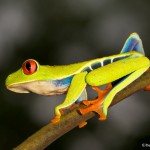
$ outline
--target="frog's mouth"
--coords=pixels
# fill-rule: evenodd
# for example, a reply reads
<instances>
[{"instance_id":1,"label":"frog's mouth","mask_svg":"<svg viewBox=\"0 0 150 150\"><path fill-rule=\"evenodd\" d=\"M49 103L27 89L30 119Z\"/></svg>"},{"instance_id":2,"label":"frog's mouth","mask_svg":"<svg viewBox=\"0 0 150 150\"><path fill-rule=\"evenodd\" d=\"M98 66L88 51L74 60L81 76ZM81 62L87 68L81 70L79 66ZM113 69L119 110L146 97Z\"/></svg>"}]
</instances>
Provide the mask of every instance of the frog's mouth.
<instances>
[{"instance_id":1,"label":"frog's mouth","mask_svg":"<svg viewBox=\"0 0 150 150\"><path fill-rule=\"evenodd\" d=\"M66 92L68 88L68 85L58 86L52 82L42 81L33 81L31 82L21 83L10 85L7 86L7 89L14 92L19 93L29 93L31 92L42 95L53 95L62 94Z\"/></svg>"},{"instance_id":2,"label":"frog's mouth","mask_svg":"<svg viewBox=\"0 0 150 150\"><path fill-rule=\"evenodd\" d=\"M17 84L13 84L15 85L11 85L7 86L7 89L14 92L19 93L29 93L30 91L23 87Z\"/></svg>"}]
</instances>

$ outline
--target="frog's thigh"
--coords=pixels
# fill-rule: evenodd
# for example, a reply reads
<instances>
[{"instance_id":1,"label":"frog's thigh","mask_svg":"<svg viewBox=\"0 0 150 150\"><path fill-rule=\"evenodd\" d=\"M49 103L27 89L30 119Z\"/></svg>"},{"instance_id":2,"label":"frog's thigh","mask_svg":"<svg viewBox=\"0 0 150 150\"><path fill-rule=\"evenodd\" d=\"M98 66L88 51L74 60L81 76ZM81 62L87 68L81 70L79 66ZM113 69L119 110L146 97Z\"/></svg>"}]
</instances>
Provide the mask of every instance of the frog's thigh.
<instances>
[{"instance_id":1,"label":"frog's thigh","mask_svg":"<svg viewBox=\"0 0 150 150\"><path fill-rule=\"evenodd\" d=\"M112 89L105 98L104 101L103 113L104 113L106 117L107 113L107 110L110 105L112 101L112 100L116 94L124 88L135 80L145 72L149 67L144 67L140 69L136 71L135 71L129 75L122 81L119 83L113 88Z\"/></svg>"},{"instance_id":2,"label":"frog's thigh","mask_svg":"<svg viewBox=\"0 0 150 150\"><path fill-rule=\"evenodd\" d=\"M55 114L58 116L60 116L60 112L59 109L65 108L73 104L80 96L84 90L86 86L85 77L87 73L88 72L82 72L80 73L75 75L72 80L71 83L71 84L68 91L65 99L64 102L56 107L55 108Z\"/></svg>"},{"instance_id":3,"label":"frog's thigh","mask_svg":"<svg viewBox=\"0 0 150 150\"><path fill-rule=\"evenodd\" d=\"M105 84L110 83L116 80L129 74L135 72L133 71L139 70L139 69L150 65L148 58L144 57L139 57L135 58L129 58L120 60L116 62L114 62L105 66L98 68L92 71L87 74L86 79L87 84L94 86L100 86Z\"/></svg>"}]
</instances>

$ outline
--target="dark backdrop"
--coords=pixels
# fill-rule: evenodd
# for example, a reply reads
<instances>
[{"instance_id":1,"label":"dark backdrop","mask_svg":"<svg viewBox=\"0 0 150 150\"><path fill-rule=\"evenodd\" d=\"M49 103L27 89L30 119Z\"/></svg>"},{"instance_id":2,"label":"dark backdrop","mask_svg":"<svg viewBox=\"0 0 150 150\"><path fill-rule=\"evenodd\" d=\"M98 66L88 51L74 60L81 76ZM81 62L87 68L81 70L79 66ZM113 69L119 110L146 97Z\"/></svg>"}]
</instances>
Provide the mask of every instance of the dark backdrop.
<instances>
[{"instance_id":1,"label":"dark backdrop","mask_svg":"<svg viewBox=\"0 0 150 150\"><path fill-rule=\"evenodd\" d=\"M20 1L2 0L0 2L0 76L1 74L0 86L0 149L7 150L11 149L20 143L30 135L49 122L53 115L53 111L55 106L63 101L64 96L56 96L46 97L33 94L16 94L5 89L5 80L8 75L20 68L23 61L29 58L36 59L40 64L53 65L57 65L68 64L91 59L98 57L106 56L119 53L127 37L133 32L138 32L142 40L147 57L150 53L149 49L150 45L149 39L150 25L150 1L136 0L110 0L64 0L60 1L56 0L46 0L42 1L38 0L24 0ZM88 121L88 125L82 129L77 128L68 133L48 147L47 149L78 150L110 150L114 149L116 150L137 149L141 148L143 143L150 140L150 100L149 102L150 93L141 91L128 98L124 101L118 104L109 110L108 120L104 122L99 122L96 117ZM88 98L93 98L91 93Z\"/></svg>"}]
</instances>

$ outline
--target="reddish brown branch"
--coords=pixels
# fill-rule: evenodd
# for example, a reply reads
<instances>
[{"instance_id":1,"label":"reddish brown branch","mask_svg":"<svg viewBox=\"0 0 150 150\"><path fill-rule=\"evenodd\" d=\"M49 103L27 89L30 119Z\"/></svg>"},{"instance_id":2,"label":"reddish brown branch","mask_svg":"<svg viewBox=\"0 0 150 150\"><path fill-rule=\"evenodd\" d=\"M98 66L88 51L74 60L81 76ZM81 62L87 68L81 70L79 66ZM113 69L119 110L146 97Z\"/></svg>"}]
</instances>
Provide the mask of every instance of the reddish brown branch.
<instances>
[{"instance_id":1,"label":"reddish brown branch","mask_svg":"<svg viewBox=\"0 0 150 150\"><path fill-rule=\"evenodd\" d=\"M45 148L50 144L63 135L69 131L76 127L82 122L87 120L95 116L95 113L91 112L85 115L84 116L79 114L77 110L82 107L86 107L82 105L81 104L78 108L63 116L62 117L60 122L56 124L49 123L49 124L45 126L28 138L22 143L13 150L41 150ZM150 85L150 72L146 72L139 78L127 87L118 93L113 100L112 104L110 105L112 106L139 90L144 88L145 86Z\"/></svg>"}]
</instances>

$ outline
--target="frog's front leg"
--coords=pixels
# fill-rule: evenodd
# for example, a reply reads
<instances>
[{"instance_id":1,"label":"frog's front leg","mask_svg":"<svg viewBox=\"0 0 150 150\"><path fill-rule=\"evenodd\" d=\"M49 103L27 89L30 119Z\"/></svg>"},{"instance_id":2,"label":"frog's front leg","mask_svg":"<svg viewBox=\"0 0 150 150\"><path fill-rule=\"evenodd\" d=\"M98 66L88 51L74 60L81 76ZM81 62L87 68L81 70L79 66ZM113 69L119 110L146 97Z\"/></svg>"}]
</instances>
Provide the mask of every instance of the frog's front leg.
<instances>
[{"instance_id":1,"label":"frog's front leg","mask_svg":"<svg viewBox=\"0 0 150 150\"><path fill-rule=\"evenodd\" d=\"M54 123L61 121L60 120L61 114L60 110L62 109L66 109L66 108L71 106L73 104L79 99L79 101L80 101L79 97L83 94L86 98L85 90L86 84L85 79L85 75L86 77L87 72L81 72L81 73L74 75L74 76L71 82L70 86L68 90L68 93L67 93L65 101L61 104L55 107L55 117L50 121Z\"/></svg>"},{"instance_id":2,"label":"frog's front leg","mask_svg":"<svg viewBox=\"0 0 150 150\"><path fill-rule=\"evenodd\" d=\"M100 116L99 120L105 120L107 115L108 108L110 105L115 95L124 88L135 80L145 72L148 68L148 66L146 66L138 70L136 70L132 73L129 74L122 78L122 81L121 81L117 84L108 92L107 93L103 100L100 97L98 100L97 98L95 103L93 102L91 103L93 104L88 107L84 109L80 109L81 114L85 114L91 111L93 111L99 114Z\"/></svg>"}]
</instances>

